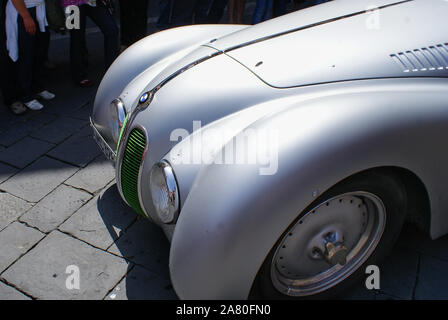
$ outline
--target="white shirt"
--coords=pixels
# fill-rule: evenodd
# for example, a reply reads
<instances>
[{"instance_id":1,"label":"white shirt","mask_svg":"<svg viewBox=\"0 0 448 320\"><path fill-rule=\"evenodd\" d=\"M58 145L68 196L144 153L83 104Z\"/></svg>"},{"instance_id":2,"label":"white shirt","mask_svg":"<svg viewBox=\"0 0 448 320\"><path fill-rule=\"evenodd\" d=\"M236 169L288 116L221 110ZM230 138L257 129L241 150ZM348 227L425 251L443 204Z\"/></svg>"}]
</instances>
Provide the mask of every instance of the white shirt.
<instances>
[{"instance_id":1,"label":"white shirt","mask_svg":"<svg viewBox=\"0 0 448 320\"><path fill-rule=\"evenodd\" d=\"M6 8L6 15L5 26L7 38L7 49L11 58L14 62L18 60L19 56L18 49L18 22L17 24L18 13L16 9L10 0L8 1ZM23 0L27 8L32 8L36 7L36 19L38 23L39 28L41 32L46 32L45 28L48 24L46 16L45 0Z\"/></svg>"}]
</instances>

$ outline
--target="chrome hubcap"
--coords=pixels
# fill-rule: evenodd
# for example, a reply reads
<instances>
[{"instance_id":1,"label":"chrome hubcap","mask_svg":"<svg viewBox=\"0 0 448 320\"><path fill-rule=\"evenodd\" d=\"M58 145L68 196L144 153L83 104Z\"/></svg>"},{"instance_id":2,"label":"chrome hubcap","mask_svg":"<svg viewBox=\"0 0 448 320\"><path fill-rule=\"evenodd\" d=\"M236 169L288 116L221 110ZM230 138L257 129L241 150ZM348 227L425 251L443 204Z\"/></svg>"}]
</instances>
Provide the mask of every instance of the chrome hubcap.
<instances>
[{"instance_id":1,"label":"chrome hubcap","mask_svg":"<svg viewBox=\"0 0 448 320\"><path fill-rule=\"evenodd\" d=\"M291 228L281 241L273 257L271 269L271 278L274 285L280 292L292 296L305 296L312 295L325 291L341 282L351 275L365 262L375 249L384 231L386 220L386 212L383 202L376 196L370 193L359 191L344 194L323 202L300 218Z\"/></svg>"}]
</instances>

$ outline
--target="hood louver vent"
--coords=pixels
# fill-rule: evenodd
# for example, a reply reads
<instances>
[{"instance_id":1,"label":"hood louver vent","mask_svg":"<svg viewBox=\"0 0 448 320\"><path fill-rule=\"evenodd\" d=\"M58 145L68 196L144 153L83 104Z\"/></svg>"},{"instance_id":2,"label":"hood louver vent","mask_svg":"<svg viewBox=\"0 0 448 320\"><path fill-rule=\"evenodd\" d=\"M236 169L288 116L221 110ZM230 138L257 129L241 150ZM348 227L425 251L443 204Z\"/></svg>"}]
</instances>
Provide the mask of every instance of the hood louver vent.
<instances>
[{"instance_id":1,"label":"hood louver vent","mask_svg":"<svg viewBox=\"0 0 448 320\"><path fill-rule=\"evenodd\" d=\"M409 50L411 51L400 52L396 54L392 54L391 56L398 65L402 68L403 72L435 71L440 70L448 70L448 43L444 43L419 49Z\"/></svg>"}]
</instances>

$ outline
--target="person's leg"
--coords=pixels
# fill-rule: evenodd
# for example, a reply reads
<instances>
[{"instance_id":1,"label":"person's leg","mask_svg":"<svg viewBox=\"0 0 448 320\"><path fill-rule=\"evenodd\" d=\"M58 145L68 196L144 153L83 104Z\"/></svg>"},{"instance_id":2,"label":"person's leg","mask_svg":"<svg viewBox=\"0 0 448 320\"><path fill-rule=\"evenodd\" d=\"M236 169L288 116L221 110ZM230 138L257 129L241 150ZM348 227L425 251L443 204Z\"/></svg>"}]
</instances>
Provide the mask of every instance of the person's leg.
<instances>
[{"instance_id":1,"label":"person's leg","mask_svg":"<svg viewBox=\"0 0 448 320\"><path fill-rule=\"evenodd\" d=\"M19 90L17 78L17 73L16 64L10 58L7 51L6 46L5 20L4 11L1 11L0 14L0 70L2 70L2 74L0 78L0 87L5 105L9 106L18 101L19 99ZM2 10L5 8L0 8Z\"/></svg>"},{"instance_id":2,"label":"person's leg","mask_svg":"<svg viewBox=\"0 0 448 320\"><path fill-rule=\"evenodd\" d=\"M101 30L104 36L104 47L105 65L107 70L110 66L118 55L119 50L118 45L118 39L119 31L114 19L110 13L106 8L99 6L95 7L87 6L86 10L87 14Z\"/></svg>"},{"instance_id":3,"label":"person's leg","mask_svg":"<svg viewBox=\"0 0 448 320\"><path fill-rule=\"evenodd\" d=\"M47 36L46 32L40 32L39 26L37 27L35 37L35 52L34 61L33 76L32 91L33 95L40 93L45 90L45 75L43 71L43 67L47 54L47 48L46 46Z\"/></svg>"},{"instance_id":4,"label":"person's leg","mask_svg":"<svg viewBox=\"0 0 448 320\"><path fill-rule=\"evenodd\" d=\"M18 78L20 86L20 92L21 100L25 103L30 102L33 98L32 86L33 84L33 76L35 55L36 43L36 35L31 35L26 31L22 17L19 14L17 19L18 27L18 47L19 51L18 68ZM28 10L35 21L35 8L29 8ZM37 21L36 24L37 27Z\"/></svg>"},{"instance_id":5,"label":"person's leg","mask_svg":"<svg viewBox=\"0 0 448 320\"><path fill-rule=\"evenodd\" d=\"M70 56L72 76L74 81L79 84L81 80L86 80L87 75L86 68L84 61L84 47L85 39L86 17L86 5L79 6L80 12L80 28L70 30Z\"/></svg>"},{"instance_id":6,"label":"person's leg","mask_svg":"<svg viewBox=\"0 0 448 320\"><path fill-rule=\"evenodd\" d=\"M43 39L42 37L43 44L42 42L44 53L44 61L48 61L49 60L48 58L50 42L50 32L48 28L47 28L45 33L43 33Z\"/></svg>"},{"instance_id":7,"label":"person's leg","mask_svg":"<svg viewBox=\"0 0 448 320\"><path fill-rule=\"evenodd\" d=\"M237 0L236 3L236 23L241 24L243 24L243 21L245 9L245 0Z\"/></svg>"}]
</instances>

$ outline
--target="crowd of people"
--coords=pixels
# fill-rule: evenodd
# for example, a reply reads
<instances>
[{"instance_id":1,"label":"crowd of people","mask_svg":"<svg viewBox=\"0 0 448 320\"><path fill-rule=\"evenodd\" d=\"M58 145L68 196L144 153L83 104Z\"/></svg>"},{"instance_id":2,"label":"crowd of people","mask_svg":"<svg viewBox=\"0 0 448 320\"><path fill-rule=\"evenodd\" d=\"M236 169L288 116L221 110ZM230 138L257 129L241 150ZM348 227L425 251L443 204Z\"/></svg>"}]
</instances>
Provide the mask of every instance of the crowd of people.
<instances>
[{"instance_id":1,"label":"crowd of people","mask_svg":"<svg viewBox=\"0 0 448 320\"><path fill-rule=\"evenodd\" d=\"M48 61L48 53L50 41L50 30L57 32L70 32L70 60L72 77L74 84L84 88L94 85L87 75L86 19L90 18L100 29L104 37L104 52L105 70L109 67L121 51L147 35L148 7L148 0L0 0L0 52L1 88L4 101L14 115L24 114L28 109L39 110L44 107L41 101L55 99L55 95L45 87L45 66L49 68L53 67ZM246 0L158 0L160 9L157 25L159 30L195 23L219 23L223 21L234 24L242 24L246 6ZM293 10L301 6L318 4L329 0L257 0L251 22L255 24L287 13L288 4L293 5ZM79 20L76 28L66 29L65 21L72 13L72 5L78 8ZM120 29L114 16L115 9L119 6L120 11ZM227 6L228 17L223 17Z\"/></svg>"}]
</instances>

